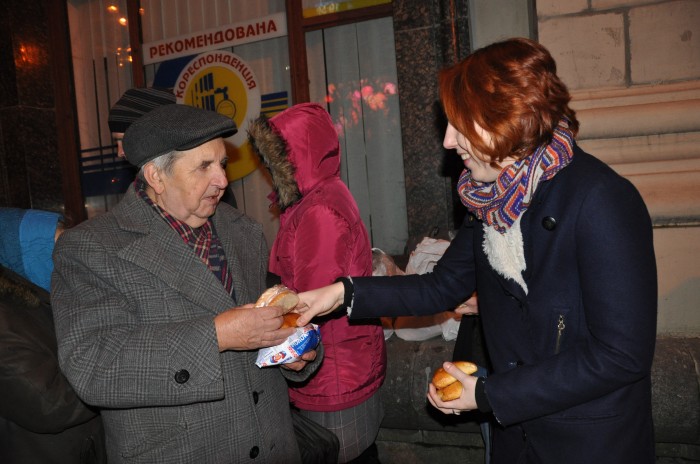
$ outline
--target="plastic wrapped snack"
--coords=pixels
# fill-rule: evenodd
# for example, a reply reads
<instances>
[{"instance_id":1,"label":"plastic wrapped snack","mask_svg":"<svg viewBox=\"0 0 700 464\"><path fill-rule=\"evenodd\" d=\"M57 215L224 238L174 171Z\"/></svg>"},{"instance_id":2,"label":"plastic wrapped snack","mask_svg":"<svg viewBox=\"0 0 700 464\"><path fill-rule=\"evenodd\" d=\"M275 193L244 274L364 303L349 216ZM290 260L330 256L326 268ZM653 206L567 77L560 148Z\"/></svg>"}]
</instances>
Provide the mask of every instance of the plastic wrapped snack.
<instances>
[{"instance_id":1,"label":"plastic wrapped snack","mask_svg":"<svg viewBox=\"0 0 700 464\"><path fill-rule=\"evenodd\" d=\"M321 337L319 327L315 324L309 324L305 326L297 328L295 332L282 344L272 347L259 349L255 365L262 367L284 364L300 360L301 355L316 348L320 341Z\"/></svg>"},{"instance_id":2,"label":"plastic wrapped snack","mask_svg":"<svg viewBox=\"0 0 700 464\"><path fill-rule=\"evenodd\" d=\"M255 365L262 367L277 365L298 361L304 353L316 348L320 341L320 331L316 324L307 324L306 326L296 328L295 332L283 343L277 346L259 349ZM283 285L275 285L264 292L256 303L255 307L272 306L281 306L287 309L292 309L299 302L295 292ZM286 313L282 327L296 327L297 313Z\"/></svg>"}]
</instances>

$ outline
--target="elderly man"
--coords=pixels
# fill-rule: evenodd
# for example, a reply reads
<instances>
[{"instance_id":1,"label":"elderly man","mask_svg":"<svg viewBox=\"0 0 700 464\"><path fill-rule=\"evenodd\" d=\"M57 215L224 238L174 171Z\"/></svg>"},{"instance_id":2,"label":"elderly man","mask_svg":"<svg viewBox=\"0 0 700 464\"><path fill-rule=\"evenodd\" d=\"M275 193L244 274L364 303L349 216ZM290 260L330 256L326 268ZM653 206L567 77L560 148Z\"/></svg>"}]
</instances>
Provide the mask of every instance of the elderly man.
<instances>
[{"instance_id":1,"label":"elderly man","mask_svg":"<svg viewBox=\"0 0 700 464\"><path fill-rule=\"evenodd\" d=\"M303 360L284 368L258 368L255 364L257 349L282 343L295 329L281 329L282 307L253 308L251 303L264 291L268 251L260 225L219 200L227 183L224 169L227 157L223 138L235 134L235 124L223 115L182 105L165 105L150 111L127 128L124 140L126 158L140 169L136 180L113 210L65 232L56 244L52 294L61 367L83 401L101 408L105 425L109 462L178 463L235 463L239 462L292 463L301 460L292 427L285 378L301 382L317 369L323 350L308 353Z\"/></svg>"}]
</instances>

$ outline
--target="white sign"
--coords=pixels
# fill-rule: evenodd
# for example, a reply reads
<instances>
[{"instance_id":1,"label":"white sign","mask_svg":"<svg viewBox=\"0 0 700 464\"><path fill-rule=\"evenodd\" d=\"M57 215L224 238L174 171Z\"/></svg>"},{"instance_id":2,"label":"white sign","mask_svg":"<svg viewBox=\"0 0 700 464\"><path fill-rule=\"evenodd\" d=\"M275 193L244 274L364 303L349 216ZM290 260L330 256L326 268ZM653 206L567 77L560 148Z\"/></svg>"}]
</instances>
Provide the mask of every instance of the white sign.
<instances>
[{"instance_id":1,"label":"white sign","mask_svg":"<svg viewBox=\"0 0 700 464\"><path fill-rule=\"evenodd\" d=\"M257 19L228 25L195 33L148 43L143 44L143 60L145 65L213 50L279 37L286 36L287 34L285 13L277 13L272 15Z\"/></svg>"}]
</instances>

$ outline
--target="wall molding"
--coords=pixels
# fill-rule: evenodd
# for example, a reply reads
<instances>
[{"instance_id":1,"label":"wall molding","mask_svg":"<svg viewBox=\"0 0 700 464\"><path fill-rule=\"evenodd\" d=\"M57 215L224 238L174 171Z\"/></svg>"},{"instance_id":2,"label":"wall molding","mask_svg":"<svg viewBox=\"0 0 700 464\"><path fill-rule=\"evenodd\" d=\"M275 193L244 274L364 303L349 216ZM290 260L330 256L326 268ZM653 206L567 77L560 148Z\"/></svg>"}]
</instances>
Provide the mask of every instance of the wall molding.
<instances>
[{"instance_id":1,"label":"wall molding","mask_svg":"<svg viewBox=\"0 0 700 464\"><path fill-rule=\"evenodd\" d=\"M657 227L700 226L700 80L679 83L637 86L624 89L604 89L572 92L572 104L581 123L581 130L577 139L582 148L606 162L618 172L634 183L642 195Z\"/></svg>"}]
</instances>

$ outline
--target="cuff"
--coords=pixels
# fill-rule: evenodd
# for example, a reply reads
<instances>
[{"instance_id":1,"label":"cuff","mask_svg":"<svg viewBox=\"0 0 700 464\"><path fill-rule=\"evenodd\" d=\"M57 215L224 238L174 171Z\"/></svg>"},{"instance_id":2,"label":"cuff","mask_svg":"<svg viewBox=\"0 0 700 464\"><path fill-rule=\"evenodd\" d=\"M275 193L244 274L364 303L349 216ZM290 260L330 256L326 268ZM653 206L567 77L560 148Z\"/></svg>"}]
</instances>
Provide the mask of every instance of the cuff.
<instances>
[{"instance_id":1,"label":"cuff","mask_svg":"<svg viewBox=\"0 0 700 464\"><path fill-rule=\"evenodd\" d=\"M483 377L479 377L476 384L475 391L475 398L479 411L486 413L492 412L492 409L485 391L485 381L487 380Z\"/></svg>"},{"instance_id":2,"label":"cuff","mask_svg":"<svg viewBox=\"0 0 700 464\"><path fill-rule=\"evenodd\" d=\"M334 281L335 283L340 282L343 284L344 290L344 299L342 305L336 310L346 310L348 316L352 315L351 314L354 297L354 287L353 283L352 278L348 276L349 277L340 277Z\"/></svg>"}]
</instances>

